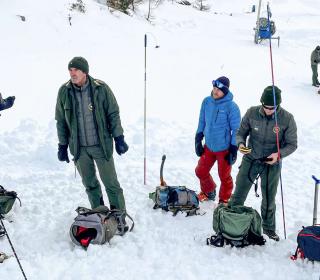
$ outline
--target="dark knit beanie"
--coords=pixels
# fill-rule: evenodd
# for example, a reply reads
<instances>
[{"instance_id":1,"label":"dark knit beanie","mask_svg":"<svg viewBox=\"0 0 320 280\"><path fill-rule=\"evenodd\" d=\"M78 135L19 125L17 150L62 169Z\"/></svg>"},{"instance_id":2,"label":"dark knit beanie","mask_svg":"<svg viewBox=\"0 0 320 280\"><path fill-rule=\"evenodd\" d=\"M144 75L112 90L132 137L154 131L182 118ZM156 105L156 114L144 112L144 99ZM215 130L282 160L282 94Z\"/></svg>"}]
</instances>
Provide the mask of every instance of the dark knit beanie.
<instances>
[{"instance_id":1,"label":"dark knit beanie","mask_svg":"<svg viewBox=\"0 0 320 280\"><path fill-rule=\"evenodd\" d=\"M273 88L273 86L269 86L265 88L262 94L260 101L263 105L270 106L274 106ZM275 96L276 105L279 105L281 102L282 101L281 96L281 90L276 86L274 86Z\"/></svg>"},{"instance_id":2,"label":"dark knit beanie","mask_svg":"<svg viewBox=\"0 0 320 280\"><path fill-rule=\"evenodd\" d=\"M78 69L87 74L89 73L89 67L88 63L86 59L82 57L75 57L69 62L68 67L69 71L71 69L69 68L74 68Z\"/></svg>"},{"instance_id":3,"label":"dark knit beanie","mask_svg":"<svg viewBox=\"0 0 320 280\"><path fill-rule=\"evenodd\" d=\"M219 88L222 92L223 90L224 95L226 95L229 91L230 82L228 78L224 76L222 76L217 79L212 81L213 86ZM217 84L217 82L219 82L223 84L224 85L221 89Z\"/></svg>"}]
</instances>

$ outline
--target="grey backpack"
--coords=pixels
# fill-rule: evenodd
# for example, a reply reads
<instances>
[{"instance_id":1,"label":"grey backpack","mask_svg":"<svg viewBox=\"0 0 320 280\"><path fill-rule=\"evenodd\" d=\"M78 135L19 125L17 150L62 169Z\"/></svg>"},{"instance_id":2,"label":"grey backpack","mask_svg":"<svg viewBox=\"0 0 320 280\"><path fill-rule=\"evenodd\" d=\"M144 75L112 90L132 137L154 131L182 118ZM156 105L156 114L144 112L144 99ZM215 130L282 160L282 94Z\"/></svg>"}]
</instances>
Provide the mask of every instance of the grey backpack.
<instances>
[{"instance_id":1,"label":"grey backpack","mask_svg":"<svg viewBox=\"0 0 320 280\"><path fill-rule=\"evenodd\" d=\"M112 210L105 206L100 206L91 210L84 207L79 207L75 210L78 214L70 228L70 236L73 243L79 246L86 248L91 244L103 244L110 241L114 235L124 235L125 231L125 227L124 220L127 215L132 222L132 225L130 231L133 229L134 224L132 219L125 211L121 211L116 209Z\"/></svg>"}]
</instances>

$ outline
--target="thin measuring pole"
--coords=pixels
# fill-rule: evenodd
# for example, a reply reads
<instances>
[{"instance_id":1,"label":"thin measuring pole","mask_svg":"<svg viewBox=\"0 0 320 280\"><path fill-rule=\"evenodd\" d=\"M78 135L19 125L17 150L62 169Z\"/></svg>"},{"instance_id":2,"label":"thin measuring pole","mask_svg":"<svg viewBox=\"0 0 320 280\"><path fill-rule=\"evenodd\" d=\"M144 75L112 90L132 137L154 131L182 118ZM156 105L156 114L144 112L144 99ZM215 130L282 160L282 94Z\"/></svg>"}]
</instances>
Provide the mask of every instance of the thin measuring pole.
<instances>
[{"instance_id":1,"label":"thin measuring pole","mask_svg":"<svg viewBox=\"0 0 320 280\"><path fill-rule=\"evenodd\" d=\"M0 218L1 224L5 232L5 234L8 240L12 250L14 254L19 266L25 280L27 280L26 276L20 262L18 257L16 253L12 243L10 239L6 229L3 223L1 215Z\"/></svg>"},{"instance_id":2,"label":"thin measuring pole","mask_svg":"<svg viewBox=\"0 0 320 280\"><path fill-rule=\"evenodd\" d=\"M318 179L313 175L312 178L314 179L315 183L315 188L314 201L313 218L313 225L314 227L317 223L317 217L318 195L320 180Z\"/></svg>"},{"instance_id":3,"label":"thin measuring pole","mask_svg":"<svg viewBox=\"0 0 320 280\"><path fill-rule=\"evenodd\" d=\"M255 43L258 44L259 34L259 26L260 28L259 23L260 15L261 5L261 1L263 0L259 0L258 10L257 15L256 27L255 32Z\"/></svg>"},{"instance_id":4,"label":"thin measuring pole","mask_svg":"<svg viewBox=\"0 0 320 280\"><path fill-rule=\"evenodd\" d=\"M144 58L144 71L145 69L144 76L144 185L146 185L146 78L146 59L147 41L147 34L145 34L144 39L144 45L145 49Z\"/></svg>"},{"instance_id":5,"label":"thin measuring pole","mask_svg":"<svg viewBox=\"0 0 320 280\"><path fill-rule=\"evenodd\" d=\"M275 107L279 104L276 104L275 90L274 81L274 73L273 68L274 70L273 63L272 49L271 38L271 31L270 16L270 12L269 3L267 4L268 24L270 34L269 39L269 45L270 57L271 69L272 79L273 95L274 105ZM284 236L286 240L286 232L285 213L284 206L283 191L282 180L281 169L281 165L280 167L280 182L281 192L282 210L283 220L284 232ZM277 114L277 110L275 110L275 122L276 142L278 154L278 160L280 161L281 156L280 153L279 134L279 130Z\"/></svg>"}]
</instances>

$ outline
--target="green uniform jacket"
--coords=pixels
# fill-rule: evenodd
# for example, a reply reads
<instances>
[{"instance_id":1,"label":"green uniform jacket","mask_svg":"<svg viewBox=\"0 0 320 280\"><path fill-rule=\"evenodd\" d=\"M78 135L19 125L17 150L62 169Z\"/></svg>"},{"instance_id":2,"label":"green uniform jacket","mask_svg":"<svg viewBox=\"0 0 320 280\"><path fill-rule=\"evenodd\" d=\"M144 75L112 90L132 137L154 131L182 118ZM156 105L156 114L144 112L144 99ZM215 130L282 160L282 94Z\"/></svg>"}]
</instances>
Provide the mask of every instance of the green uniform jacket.
<instances>
[{"instance_id":1,"label":"green uniform jacket","mask_svg":"<svg viewBox=\"0 0 320 280\"><path fill-rule=\"evenodd\" d=\"M90 82L92 95L94 116L97 128L99 139L106 159L109 160L113 152L113 141L112 137L116 137L123 134L119 112L119 108L116 99L108 85L103 82L103 81L95 79L88 75ZM69 81L61 86L58 93L55 115L59 143L64 145L68 144L71 153L74 157L74 161L78 161L80 149L78 135L78 126L76 118L76 100L70 79Z\"/></svg>"},{"instance_id":2,"label":"green uniform jacket","mask_svg":"<svg viewBox=\"0 0 320 280\"><path fill-rule=\"evenodd\" d=\"M320 63L320 51L317 51L316 49L312 51L311 56L311 65L318 65L316 64Z\"/></svg>"},{"instance_id":3,"label":"green uniform jacket","mask_svg":"<svg viewBox=\"0 0 320 280\"><path fill-rule=\"evenodd\" d=\"M248 147L252 149L251 153L245 156L252 160L266 157L273 153L277 152L277 146L274 115L271 118L266 116L262 107L263 106L256 106L248 109L241 122L240 128L238 131L236 139L238 147L242 143L246 145L247 138L249 135L248 143ZM280 155L282 159L294 152L297 148L297 129L295 121L292 114L291 114L279 106L277 110L277 117L278 125L280 129L279 133Z\"/></svg>"}]
</instances>

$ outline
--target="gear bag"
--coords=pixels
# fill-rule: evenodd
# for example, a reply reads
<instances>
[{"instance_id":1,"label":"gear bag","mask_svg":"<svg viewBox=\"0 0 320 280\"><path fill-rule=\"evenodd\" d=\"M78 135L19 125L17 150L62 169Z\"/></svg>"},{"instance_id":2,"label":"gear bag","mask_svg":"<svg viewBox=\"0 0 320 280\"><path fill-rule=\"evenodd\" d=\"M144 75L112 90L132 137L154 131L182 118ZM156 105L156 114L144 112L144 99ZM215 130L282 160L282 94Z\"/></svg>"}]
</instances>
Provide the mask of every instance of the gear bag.
<instances>
[{"instance_id":1,"label":"gear bag","mask_svg":"<svg viewBox=\"0 0 320 280\"><path fill-rule=\"evenodd\" d=\"M134 228L134 223L132 219L125 211L117 210L118 209L109 210L109 208L105 206L100 206L91 210L84 207L79 207L75 210L78 214L70 229L70 236L73 243L79 246L86 248L88 247L90 243L95 244L103 244L110 241L114 235L122 235L126 232L125 227L125 219L126 215L132 222L132 225L130 231Z\"/></svg>"},{"instance_id":2,"label":"gear bag","mask_svg":"<svg viewBox=\"0 0 320 280\"><path fill-rule=\"evenodd\" d=\"M297 240L298 245L295 254L291 257L294 261L295 260L299 257L303 259L306 258L310 260L311 261L320 261L320 227L318 226L306 226L308 227L303 227L303 229L298 233Z\"/></svg>"},{"instance_id":3,"label":"gear bag","mask_svg":"<svg viewBox=\"0 0 320 280\"><path fill-rule=\"evenodd\" d=\"M261 231L261 218L258 212L251 207L241 206L226 206L221 204L214 210L213 217L213 228L216 234L207 239L207 245L212 245L216 247L223 247L224 244L233 246L238 247L244 247L250 245L264 245L266 241L262 236Z\"/></svg>"},{"instance_id":4,"label":"gear bag","mask_svg":"<svg viewBox=\"0 0 320 280\"><path fill-rule=\"evenodd\" d=\"M320 179L318 179L313 175L312 177L315 182L314 202L313 215L313 225L305 227L298 233L297 240L298 245L294 255L290 256L292 260L296 260L299 257L303 259L306 258L312 261L320 261L320 227L317 222L318 204L318 195L320 183Z\"/></svg>"},{"instance_id":5,"label":"gear bag","mask_svg":"<svg viewBox=\"0 0 320 280\"><path fill-rule=\"evenodd\" d=\"M13 191L9 191L5 190L3 186L0 185L0 215L3 215L8 213L12 208L16 199L18 199L20 203L20 207L21 206L21 202L17 195L17 193Z\"/></svg>"},{"instance_id":6,"label":"gear bag","mask_svg":"<svg viewBox=\"0 0 320 280\"><path fill-rule=\"evenodd\" d=\"M197 196L194 191L189 189L184 186L157 186L155 192L149 193L149 198L153 200L155 204L153 208L154 209L160 208L166 211L172 211L176 215L178 211L183 211L187 212L187 216L196 214L196 212L199 208L199 201Z\"/></svg>"}]
</instances>

